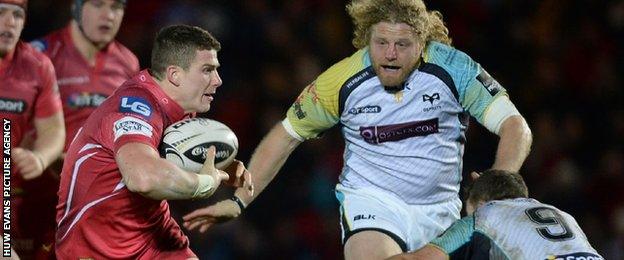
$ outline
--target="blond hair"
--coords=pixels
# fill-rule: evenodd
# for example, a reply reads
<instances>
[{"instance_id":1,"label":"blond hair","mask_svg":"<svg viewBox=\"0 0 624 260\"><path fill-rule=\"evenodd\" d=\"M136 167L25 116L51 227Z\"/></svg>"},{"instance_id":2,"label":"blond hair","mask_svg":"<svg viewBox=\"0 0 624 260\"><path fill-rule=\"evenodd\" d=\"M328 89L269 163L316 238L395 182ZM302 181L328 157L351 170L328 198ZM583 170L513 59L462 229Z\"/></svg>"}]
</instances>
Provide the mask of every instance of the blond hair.
<instances>
[{"instance_id":1,"label":"blond hair","mask_svg":"<svg viewBox=\"0 0 624 260\"><path fill-rule=\"evenodd\" d=\"M363 48L368 45L371 32L372 25L384 21L394 23L404 23L412 27L418 36L418 40L422 43L432 41L436 41L450 45L452 41L448 35L449 32L442 19L442 14L438 11L428 11L422 0L354 0L347 6L347 10L353 21L355 27L354 32L353 45L358 49Z\"/></svg>"}]
</instances>

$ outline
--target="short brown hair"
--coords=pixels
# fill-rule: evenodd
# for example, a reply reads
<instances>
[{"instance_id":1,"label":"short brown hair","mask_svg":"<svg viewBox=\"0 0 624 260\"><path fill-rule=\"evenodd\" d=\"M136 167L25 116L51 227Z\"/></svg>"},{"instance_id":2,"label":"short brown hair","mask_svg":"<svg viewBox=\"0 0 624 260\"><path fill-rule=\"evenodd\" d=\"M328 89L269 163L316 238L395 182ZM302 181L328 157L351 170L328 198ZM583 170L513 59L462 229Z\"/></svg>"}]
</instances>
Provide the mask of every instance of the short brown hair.
<instances>
[{"instance_id":1,"label":"short brown hair","mask_svg":"<svg viewBox=\"0 0 624 260\"><path fill-rule=\"evenodd\" d=\"M443 21L442 14L438 11L429 11L422 0L353 0L346 8L354 23L354 37L352 42L355 47L359 49L363 48L369 44L371 33L371 27L379 22L404 23L412 27L418 36L418 42L425 43L431 41L436 41L450 45L451 41L448 30Z\"/></svg>"},{"instance_id":2,"label":"short brown hair","mask_svg":"<svg viewBox=\"0 0 624 260\"><path fill-rule=\"evenodd\" d=\"M220 42L208 32L200 27L184 25L174 25L161 29L157 36L152 50L151 59L151 73L161 81L168 66L172 65L179 66L185 70L189 70L190 64L194 59L197 51L204 50L212 50L219 51L221 48Z\"/></svg>"},{"instance_id":3,"label":"short brown hair","mask_svg":"<svg viewBox=\"0 0 624 260\"><path fill-rule=\"evenodd\" d=\"M528 197L528 189L521 175L513 172L501 170L495 170L492 169L482 172L480 177L475 180L471 187L468 187L468 201L475 203L481 201L485 201L509 199L522 197L524 198Z\"/></svg>"}]
</instances>

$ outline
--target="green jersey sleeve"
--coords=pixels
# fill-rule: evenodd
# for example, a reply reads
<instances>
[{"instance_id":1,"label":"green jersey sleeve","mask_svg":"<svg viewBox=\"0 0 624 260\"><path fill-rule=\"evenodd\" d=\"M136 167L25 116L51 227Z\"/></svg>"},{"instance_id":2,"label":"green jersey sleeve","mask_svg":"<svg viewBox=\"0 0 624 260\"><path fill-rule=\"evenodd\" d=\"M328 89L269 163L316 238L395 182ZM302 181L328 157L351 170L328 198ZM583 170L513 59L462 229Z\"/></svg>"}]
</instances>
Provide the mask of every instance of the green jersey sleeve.
<instances>
[{"instance_id":1,"label":"green jersey sleeve","mask_svg":"<svg viewBox=\"0 0 624 260\"><path fill-rule=\"evenodd\" d=\"M440 236L431 241L430 244L436 246L449 255L454 254L455 252L463 249L470 244L473 234L475 230L474 225L474 216L467 216L457 221L450 227Z\"/></svg>"},{"instance_id":2,"label":"green jersey sleeve","mask_svg":"<svg viewBox=\"0 0 624 260\"><path fill-rule=\"evenodd\" d=\"M339 93L342 86L349 78L365 68L368 57L368 53L366 49L361 49L351 56L337 63L324 72L313 82L304 89L289 109L287 113L286 118L296 133L304 139L309 139L318 137L322 132L330 128L339 122L340 118L339 111Z\"/></svg>"},{"instance_id":3,"label":"green jersey sleeve","mask_svg":"<svg viewBox=\"0 0 624 260\"><path fill-rule=\"evenodd\" d=\"M458 100L462 107L480 122L483 126L486 113L488 113L488 108L496 98L507 95L507 91L477 63L465 53L446 45L436 42L430 42L427 46L424 55L425 62L432 63L444 68L449 74L453 80L459 96Z\"/></svg>"}]
</instances>

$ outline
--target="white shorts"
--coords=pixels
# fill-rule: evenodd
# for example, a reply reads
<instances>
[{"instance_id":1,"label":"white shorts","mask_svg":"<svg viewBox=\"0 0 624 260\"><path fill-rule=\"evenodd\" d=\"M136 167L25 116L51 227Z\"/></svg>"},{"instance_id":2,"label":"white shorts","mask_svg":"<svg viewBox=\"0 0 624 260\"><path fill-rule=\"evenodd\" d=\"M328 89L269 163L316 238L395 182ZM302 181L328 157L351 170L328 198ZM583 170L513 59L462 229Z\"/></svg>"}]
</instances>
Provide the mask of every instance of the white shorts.
<instances>
[{"instance_id":1,"label":"white shorts","mask_svg":"<svg viewBox=\"0 0 624 260\"><path fill-rule=\"evenodd\" d=\"M459 198L435 204L419 205L408 205L394 194L373 188L348 188L338 183L336 187L336 195L340 204L342 236L343 245L350 236L358 232L370 230L382 232L394 239L404 252L412 251L421 248L444 231L455 221L459 219L462 204Z\"/></svg>"}]
</instances>

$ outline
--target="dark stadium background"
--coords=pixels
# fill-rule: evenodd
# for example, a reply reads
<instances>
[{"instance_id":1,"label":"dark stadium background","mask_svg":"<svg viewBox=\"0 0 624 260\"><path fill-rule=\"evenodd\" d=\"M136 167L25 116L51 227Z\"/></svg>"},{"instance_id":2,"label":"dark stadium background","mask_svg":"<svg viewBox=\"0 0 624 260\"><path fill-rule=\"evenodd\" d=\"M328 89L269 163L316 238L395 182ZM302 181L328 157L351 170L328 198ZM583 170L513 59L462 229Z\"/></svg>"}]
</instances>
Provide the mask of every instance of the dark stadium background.
<instances>
[{"instance_id":1,"label":"dark stadium background","mask_svg":"<svg viewBox=\"0 0 624 260\"><path fill-rule=\"evenodd\" d=\"M456 47L472 56L507 88L513 101L529 122L534 135L533 150L521 172L527 180L531 196L569 212L577 219L591 242L606 259L624 259L624 54L624 1L569 0L517 0L507 1L485 0L427 1L428 6L443 13ZM241 146L238 158L247 161L262 136L279 120L303 87L328 66L351 54L354 50L351 44L351 24L344 8L346 1L314 0L270 1L130 0L118 39L138 55L143 68L148 66L152 40L160 26L176 23L186 23L202 26L215 34L223 46L219 56L222 66L220 70L224 82L208 115L229 125L237 133ZM304 143L292 156L275 180L238 220L210 229L207 234L189 233L194 250L203 259L340 259L341 255L338 211L333 189L341 168L343 143L336 128L332 129L321 139ZM69 18L70 0L55 1L31 0L23 39L31 40L63 25ZM464 163L464 176L472 170L484 170L492 163L496 139L472 120ZM184 213L207 202L173 203L175 212ZM232 191L224 188L216 197L225 199Z\"/></svg>"}]
</instances>

